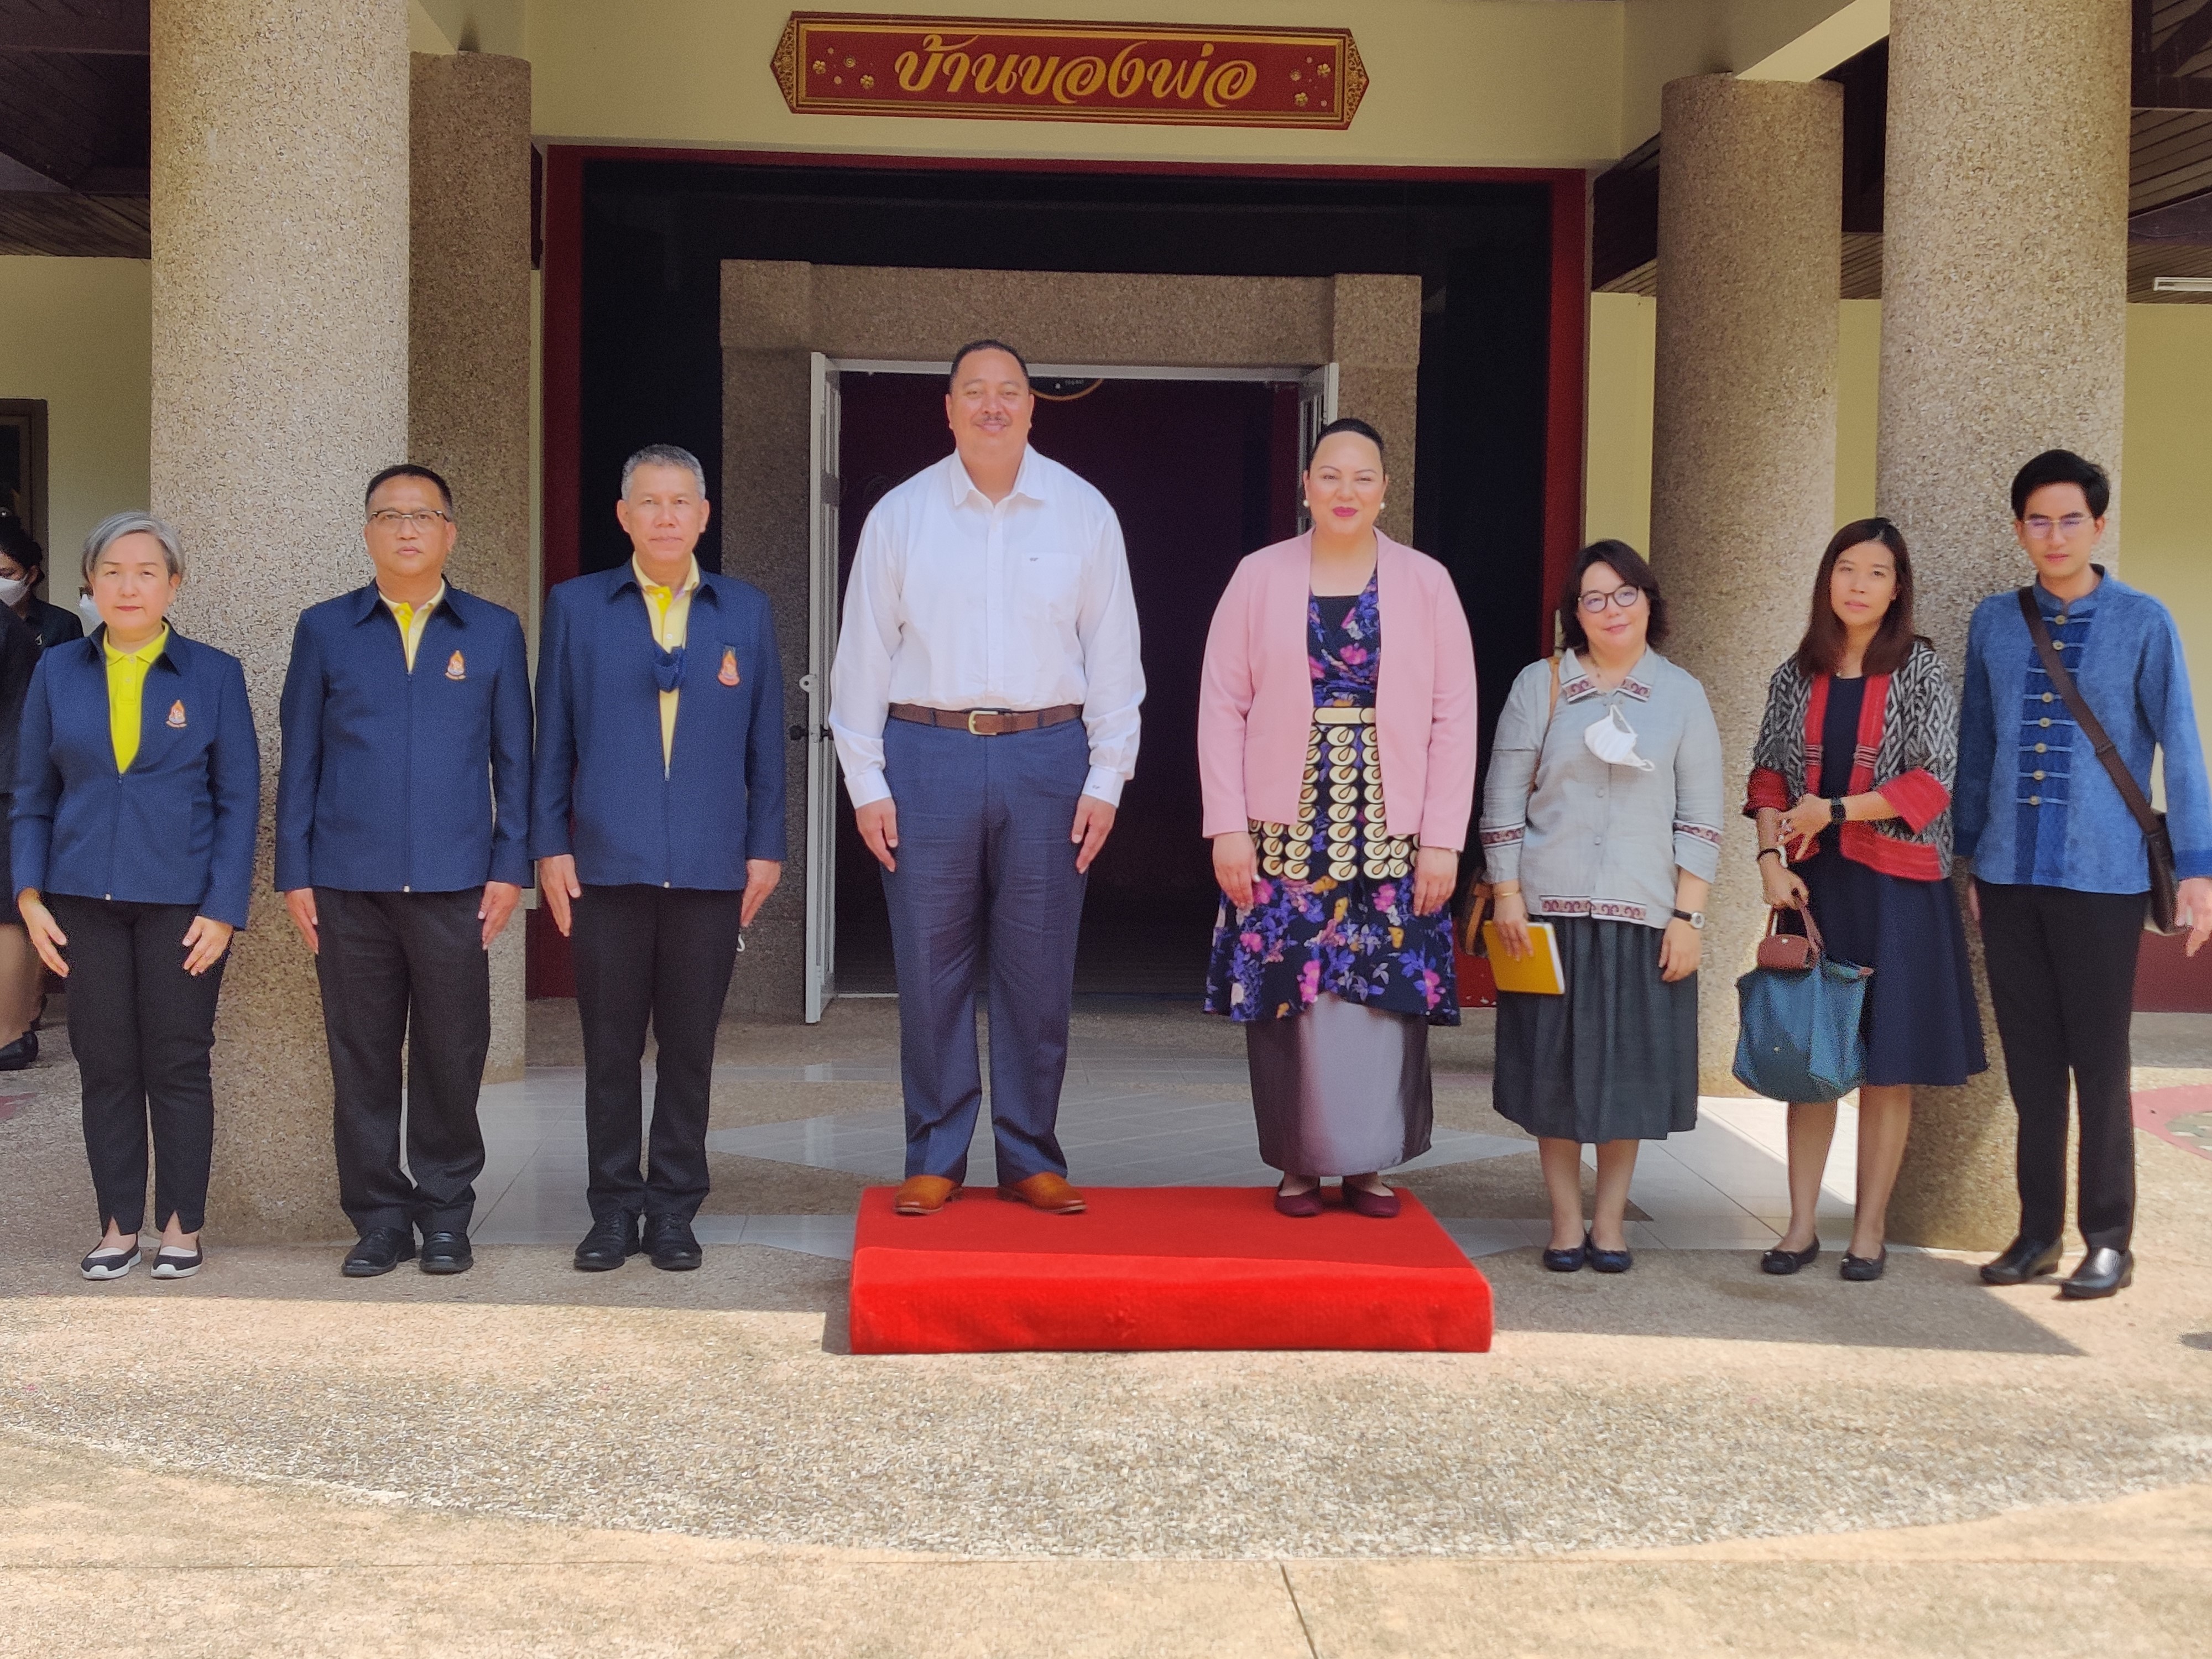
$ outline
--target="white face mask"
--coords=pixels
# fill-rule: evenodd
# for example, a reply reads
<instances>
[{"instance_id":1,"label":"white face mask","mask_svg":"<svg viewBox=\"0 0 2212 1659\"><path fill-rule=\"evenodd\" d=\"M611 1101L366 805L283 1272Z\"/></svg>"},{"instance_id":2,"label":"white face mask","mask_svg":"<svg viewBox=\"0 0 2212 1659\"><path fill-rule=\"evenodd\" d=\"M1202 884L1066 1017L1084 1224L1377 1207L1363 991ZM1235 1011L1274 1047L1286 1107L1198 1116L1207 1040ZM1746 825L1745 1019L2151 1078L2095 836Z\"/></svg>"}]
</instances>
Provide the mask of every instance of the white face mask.
<instances>
[{"instance_id":1,"label":"white face mask","mask_svg":"<svg viewBox=\"0 0 2212 1659\"><path fill-rule=\"evenodd\" d=\"M1583 741L1591 752L1611 765L1630 767L1648 772L1655 769L1653 763L1636 752L1637 735L1616 707L1608 710L1607 717L1586 727Z\"/></svg>"},{"instance_id":2,"label":"white face mask","mask_svg":"<svg viewBox=\"0 0 2212 1659\"><path fill-rule=\"evenodd\" d=\"M0 605L13 607L22 599L27 591L27 583L21 579L0 578Z\"/></svg>"}]
</instances>

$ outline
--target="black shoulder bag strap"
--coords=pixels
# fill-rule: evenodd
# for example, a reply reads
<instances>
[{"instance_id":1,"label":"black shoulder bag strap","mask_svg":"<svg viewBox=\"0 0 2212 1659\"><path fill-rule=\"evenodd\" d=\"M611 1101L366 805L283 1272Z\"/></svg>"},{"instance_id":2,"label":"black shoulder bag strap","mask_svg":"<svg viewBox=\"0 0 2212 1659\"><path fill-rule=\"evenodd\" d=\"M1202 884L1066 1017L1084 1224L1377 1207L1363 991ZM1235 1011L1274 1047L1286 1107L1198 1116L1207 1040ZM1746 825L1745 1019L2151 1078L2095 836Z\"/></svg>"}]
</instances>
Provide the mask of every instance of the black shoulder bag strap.
<instances>
[{"instance_id":1,"label":"black shoulder bag strap","mask_svg":"<svg viewBox=\"0 0 2212 1659\"><path fill-rule=\"evenodd\" d=\"M2066 704L2145 836L2149 869L2149 927L2161 935L2173 933L2177 907L2177 884L2171 840L2164 814L2154 809L2065 666L2036 604L2032 586L2023 586L2016 592L2021 613L2047 675Z\"/></svg>"}]
</instances>

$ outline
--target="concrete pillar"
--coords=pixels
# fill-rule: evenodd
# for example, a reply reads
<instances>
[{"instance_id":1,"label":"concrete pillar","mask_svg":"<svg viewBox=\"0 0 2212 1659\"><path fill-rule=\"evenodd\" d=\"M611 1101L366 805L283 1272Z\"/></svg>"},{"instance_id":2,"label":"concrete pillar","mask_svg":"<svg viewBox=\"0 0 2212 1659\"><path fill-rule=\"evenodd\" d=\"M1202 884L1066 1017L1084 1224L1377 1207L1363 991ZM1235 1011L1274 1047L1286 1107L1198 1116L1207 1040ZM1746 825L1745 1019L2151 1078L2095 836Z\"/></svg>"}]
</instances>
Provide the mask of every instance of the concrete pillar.
<instances>
[{"instance_id":1,"label":"concrete pillar","mask_svg":"<svg viewBox=\"0 0 2212 1659\"><path fill-rule=\"evenodd\" d=\"M1738 812L1772 671L1794 651L1805 627L1812 575L1833 530L1841 221L1842 88L1826 82L1748 82L1709 75L1673 81L1663 88L1651 528L1653 563L1669 605L1674 634L1663 650L1703 682L1719 725L1726 767L1721 874L1708 907L1700 995L1700 1082L1706 1093L1743 1094L1730 1074L1737 1033L1734 978L1747 967L1766 917L1754 871L1755 828Z\"/></svg>"},{"instance_id":2,"label":"concrete pillar","mask_svg":"<svg viewBox=\"0 0 2212 1659\"><path fill-rule=\"evenodd\" d=\"M2008 481L2023 460L2050 447L2072 447L2119 473L2123 418L2130 107L2129 0L1893 0L1890 58L1877 496L1881 511L1898 522L1916 554L1918 624L1959 667L1972 609L1983 597L2026 582L2033 574L2009 531ZM1903 1174L1890 1211L1892 1237L1907 1242L1966 1249L1998 1249L2010 1238L2019 1218L2012 1167L2014 1121L1984 988L1984 1030L1992 1069L1960 1090L1921 1090ZM2063 118L2053 118L2053 74L2063 82ZM2108 532L2103 559L2117 555L2117 533Z\"/></svg>"},{"instance_id":3,"label":"concrete pillar","mask_svg":"<svg viewBox=\"0 0 2212 1659\"><path fill-rule=\"evenodd\" d=\"M1390 485L1386 508L1379 521L1382 532L1408 544L1413 541L1418 371L1420 355L1421 282L1415 275L1337 275L1331 281L1331 361L1339 365L1339 414L1365 419L1384 436Z\"/></svg>"},{"instance_id":4,"label":"concrete pillar","mask_svg":"<svg viewBox=\"0 0 2212 1659\"><path fill-rule=\"evenodd\" d=\"M529 469L531 69L527 60L472 52L412 57L411 99L408 458L442 473L454 488L460 532L450 571L456 586L530 617ZM495 1081L520 1079L524 1067L525 930L520 915L492 951L493 1035L485 1077Z\"/></svg>"},{"instance_id":5,"label":"concrete pillar","mask_svg":"<svg viewBox=\"0 0 2212 1659\"><path fill-rule=\"evenodd\" d=\"M251 927L237 939L224 987L215 1061L217 1131L210 1230L221 1240L346 1237L336 1201L327 1063L313 965L271 891L268 815L276 775L276 704L297 612L361 580L360 488L368 474L406 453L408 378L408 11L406 0L334 0L307 9L282 0L152 0L152 506L179 528L190 571L177 617L182 629L243 659L264 760L264 817Z\"/></svg>"}]
</instances>

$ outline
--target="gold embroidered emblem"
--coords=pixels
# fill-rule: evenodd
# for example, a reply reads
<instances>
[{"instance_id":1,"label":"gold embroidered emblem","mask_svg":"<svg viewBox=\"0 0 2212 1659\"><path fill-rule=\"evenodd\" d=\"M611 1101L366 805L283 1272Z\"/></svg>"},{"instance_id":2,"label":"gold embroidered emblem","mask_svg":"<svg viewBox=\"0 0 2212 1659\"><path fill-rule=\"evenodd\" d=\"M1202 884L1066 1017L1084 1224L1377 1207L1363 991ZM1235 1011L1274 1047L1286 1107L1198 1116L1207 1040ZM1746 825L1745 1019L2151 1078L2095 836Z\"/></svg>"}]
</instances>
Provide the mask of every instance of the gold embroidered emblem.
<instances>
[{"instance_id":1,"label":"gold embroidered emblem","mask_svg":"<svg viewBox=\"0 0 2212 1659\"><path fill-rule=\"evenodd\" d=\"M181 700L173 702L167 717L167 725L173 729L184 729L187 724L185 707Z\"/></svg>"},{"instance_id":2,"label":"gold embroidered emblem","mask_svg":"<svg viewBox=\"0 0 2212 1659\"><path fill-rule=\"evenodd\" d=\"M734 687L741 683L733 647L725 648L717 678L720 683L725 686Z\"/></svg>"},{"instance_id":3,"label":"gold embroidered emblem","mask_svg":"<svg viewBox=\"0 0 2212 1659\"><path fill-rule=\"evenodd\" d=\"M463 681L465 678L465 665L463 653L458 649L452 653L445 671L446 678L453 681Z\"/></svg>"}]
</instances>

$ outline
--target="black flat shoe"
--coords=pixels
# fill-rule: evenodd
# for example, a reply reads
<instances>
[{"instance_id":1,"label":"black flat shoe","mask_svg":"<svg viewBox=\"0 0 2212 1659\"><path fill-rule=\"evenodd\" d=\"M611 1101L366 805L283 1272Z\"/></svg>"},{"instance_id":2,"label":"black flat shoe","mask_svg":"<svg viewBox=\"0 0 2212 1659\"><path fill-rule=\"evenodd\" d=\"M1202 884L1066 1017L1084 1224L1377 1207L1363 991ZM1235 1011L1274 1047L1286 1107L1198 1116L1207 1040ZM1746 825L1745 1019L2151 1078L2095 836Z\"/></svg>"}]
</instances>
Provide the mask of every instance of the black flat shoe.
<instances>
[{"instance_id":1,"label":"black flat shoe","mask_svg":"<svg viewBox=\"0 0 2212 1659\"><path fill-rule=\"evenodd\" d=\"M2061 1247L2057 1242L2042 1243L2019 1237L1996 1258L1979 1267L1981 1280L1994 1285L2010 1286L2022 1284L2035 1277L2055 1273L2060 1261Z\"/></svg>"},{"instance_id":2,"label":"black flat shoe","mask_svg":"<svg viewBox=\"0 0 2212 1659\"><path fill-rule=\"evenodd\" d=\"M1763 1273L1780 1276L1793 1275L1814 1263L1820 1255L1820 1247L1817 1237L1805 1249L1793 1252L1779 1245L1762 1254L1759 1264Z\"/></svg>"},{"instance_id":3,"label":"black flat shoe","mask_svg":"<svg viewBox=\"0 0 2212 1659\"><path fill-rule=\"evenodd\" d=\"M173 1279L188 1278L197 1273L204 1264L204 1254L197 1245L190 1249L166 1246L159 1248L150 1276L158 1279Z\"/></svg>"},{"instance_id":4,"label":"black flat shoe","mask_svg":"<svg viewBox=\"0 0 2212 1659\"><path fill-rule=\"evenodd\" d=\"M10 1072L26 1069L37 1061L40 1051L36 1032L34 1029L0 1048L0 1072Z\"/></svg>"},{"instance_id":5,"label":"black flat shoe","mask_svg":"<svg viewBox=\"0 0 2212 1659\"><path fill-rule=\"evenodd\" d=\"M420 1267L422 1272L431 1274L456 1274L468 1271L473 1265L472 1249L467 1234L459 1231L439 1231L425 1235L421 1250Z\"/></svg>"},{"instance_id":6,"label":"black flat shoe","mask_svg":"<svg viewBox=\"0 0 2212 1659\"><path fill-rule=\"evenodd\" d=\"M1886 1267L1887 1255L1886 1245L1875 1258L1862 1258L1845 1250L1839 1269L1839 1278L1852 1282L1871 1282L1881 1279Z\"/></svg>"},{"instance_id":7,"label":"black flat shoe","mask_svg":"<svg viewBox=\"0 0 2212 1659\"><path fill-rule=\"evenodd\" d=\"M2091 1249L2075 1270L2060 1286L2061 1296L2068 1299L2093 1299L2110 1297L2132 1282L2132 1253L2109 1248Z\"/></svg>"},{"instance_id":8,"label":"black flat shoe","mask_svg":"<svg viewBox=\"0 0 2212 1659\"><path fill-rule=\"evenodd\" d=\"M380 1276L393 1270L400 1262L415 1258L416 1250L412 1229L376 1228L363 1235L341 1264L343 1276L356 1278Z\"/></svg>"},{"instance_id":9,"label":"black flat shoe","mask_svg":"<svg viewBox=\"0 0 2212 1659\"><path fill-rule=\"evenodd\" d=\"M574 1253L574 1268L585 1272L604 1272L619 1268L629 1257L638 1253L637 1218L625 1212L617 1212L598 1218Z\"/></svg>"},{"instance_id":10,"label":"black flat shoe","mask_svg":"<svg viewBox=\"0 0 2212 1659\"><path fill-rule=\"evenodd\" d=\"M1602 1273L1617 1274L1627 1273L1633 1267L1632 1253L1626 1247L1618 1250L1603 1249L1595 1245L1593 1235L1586 1234L1585 1250L1589 1265L1594 1271Z\"/></svg>"},{"instance_id":11,"label":"black flat shoe","mask_svg":"<svg viewBox=\"0 0 2212 1659\"><path fill-rule=\"evenodd\" d=\"M654 1267L665 1271L689 1271L700 1267L702 1259L702 1250L688 1220L676 1217L648 1218L646 1223L644 1249Z\"/></svg>"},{"instance_id":12,"label":"black flat shoe","mask_svg":"<svg viewBox=\"0 0 2212 1659\"><path fill-rule=\"evenodd\" d=\"M1563 1273L1578 1272L1586 1265L1589 1255L1587 1234L1583 1243L1564 1249L1547 1248L1542 1251L1541 1264L1547 1271Z\"/></svg>"},{"instance_id":13,"label":"black flat shoe","mask_svg":"<svg viewBox=\"0 0 2212 1659\"><path fill-rule=\"evenodd\" d=\"M84 1257L81 1263L81 1273L85 1279L97 1281L120 1279L140 1260L141 1251L137 1242L134 1240L126 1246L97 1248Z\"/></svg>"}]
</instances>

